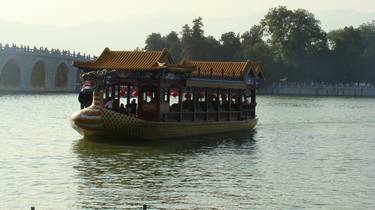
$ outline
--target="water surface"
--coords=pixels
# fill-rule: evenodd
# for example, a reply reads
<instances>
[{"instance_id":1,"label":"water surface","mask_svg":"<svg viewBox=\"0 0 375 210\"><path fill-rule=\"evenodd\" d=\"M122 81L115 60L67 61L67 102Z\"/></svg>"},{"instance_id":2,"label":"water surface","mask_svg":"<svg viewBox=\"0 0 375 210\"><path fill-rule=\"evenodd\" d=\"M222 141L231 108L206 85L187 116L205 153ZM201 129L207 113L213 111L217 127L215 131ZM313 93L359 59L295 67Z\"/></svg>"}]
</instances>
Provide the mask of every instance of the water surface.
<instances>
[{"instance_id":1,"label":"water surface","mask_svg":"<svg viewBox=\"0 0 375 210\"><path fill-rule=\"evenodd\" d=\"M374 139L375 123L374 99L364 98L292 97L258 96L258 110L259 124L254 131L155 142L107 143L84 140L69 126L68 116L80 107L75 94L54 95L4 95L0 96L0 141L1 145L0 160L0 209L29 209L32 205L39 209L107 209L122 208L139 209L145 204L157 209L163 208L168 209L299 209L303 208L324 209L375 209L375 204L375 143Z\"/></svg>"}]
</instances>

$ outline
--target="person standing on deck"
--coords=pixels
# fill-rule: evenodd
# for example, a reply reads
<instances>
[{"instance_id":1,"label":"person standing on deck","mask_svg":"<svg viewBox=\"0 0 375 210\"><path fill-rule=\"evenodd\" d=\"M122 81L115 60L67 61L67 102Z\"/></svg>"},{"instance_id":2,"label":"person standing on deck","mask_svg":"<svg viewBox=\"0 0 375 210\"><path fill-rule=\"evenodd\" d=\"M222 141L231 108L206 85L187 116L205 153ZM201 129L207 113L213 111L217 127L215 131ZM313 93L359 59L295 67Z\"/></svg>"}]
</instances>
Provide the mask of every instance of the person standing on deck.
<instances>
[{"instance_id":1,"label":"person standing on deck","mask_svg":"<svg viewBox=\"0 0 375 210\"><path fill-rule=\"evenodd\" d=\"M132 115L136 115L137 105L136 101L137 100L133 99L130 105L130 112Z\"/></svg>"},{"instance_id":2,"label":"person standing on deck","mask_svg":"<svg viewBox=\"0 0 375 210\"><path fill-rule=\"evenodd\" d=\"M80 102L81 108L82 109L83 109L90 106L92 101L92 93L87 93L83 91L82 90L79 94L78 101Z\"/></svg>"}]
</instances>

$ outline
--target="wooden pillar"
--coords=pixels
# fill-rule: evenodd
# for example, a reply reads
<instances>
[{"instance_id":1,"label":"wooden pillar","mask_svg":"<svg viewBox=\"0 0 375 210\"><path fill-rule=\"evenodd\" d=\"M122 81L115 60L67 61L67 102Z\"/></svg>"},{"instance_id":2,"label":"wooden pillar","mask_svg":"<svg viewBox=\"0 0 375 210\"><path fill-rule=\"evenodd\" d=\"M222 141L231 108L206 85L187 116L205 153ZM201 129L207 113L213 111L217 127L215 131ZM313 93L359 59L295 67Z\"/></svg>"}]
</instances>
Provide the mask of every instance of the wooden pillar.
<instances>
[{"instance_id":1,"label":"wooden pillar","mask_svg":"<svg viewBox=\"0 0 375 210\"><path fill-rule=\"evenodd\" d=\"M192 121L195 121L196 119L196 115L197 103L197 99L196 88L193 88L193 117Z\"/></svg>"},{"instance_id":2,"label":"wooden pillar","mask_svg":"<svg viewBox=\"0 0 375 210\"><path fill-rule=\"evenodd\" d=\"M232 103L231 94L231 89L228 89L228 121L232 120L231 119L231 103L232 105L231 101Z\"/></svg>"},{"instance_id":3,"label":"wooden pillar","mask_svg":"<svg viewBox=\"0 0 375 210\"><path fill-rule=\"evenodd\" d=\"M240 90L239 97L239 112L240 110L239 116L239 120L243 119L242 118L242 116L243 112L242 114L243 110L243 90Z\"/></svg>"},{"instance_id":4,"label":"wooden pillar","mask_svg":"<svg viewBox=\"0 0 375 210\"><path fill-rule=\"evenodd\" d=\"M116 85L111 85L111 98L114 99L115 99L115 91L116 93L115 89Z\"/></svg>"},{"instance_id":5,"label":"wooden pillar","mask_svg":"<svg viewBox=\"0 0 375 210\"><path fill-rule=\"evenodd\" d=\"M106 100L108 100L109 94L109 87L111 86L105 86L105 96Z\"/></svg>"},{"instance_id":6,"label":"wooden pillar","mask_svg":"<svg viewBox=\"0 0 375 210\"><path fill-rule=\"evenodd\" d=\"M140 113L142 116L142 112L143 106L142 108L143 100L143 89L140 83L138 83L138 108L137 112L138 116Z\"/></svg>"},{"instance_id":7,"label":"wooden pillar","mask_svg":"<svg viewBox=\"0 0 375 210\"><path fill-rule=\"evenodd\" d=\"M208 96L208 88L205 88L205 119L207 122L208 118L208 105L209 101Z\"/></svg>"},{"instance_id":8,"label":"wooden pillar","mask_svg":"<svg viewBox=\"0 0 375 210\"><path fill-rule=\"evenodd\" d=\"M168 86L167 91L167 97L168 107L170 103L170 89Z\"/></svg>"},{"instance_id":9,"label":"wooden pillar","mask_svg":"<svg viewBox=\"0 0 375 210\"><path fill-rule=\"evenodd\" d=\"M117 88L117 95L119 100L120 102L120 99L121 95L120 97L121 86L119 85L117 85L118 90Z\"/></svg>"},{"instance_id":10,"label":"wooden pillar","mask_svg":"<svg viewBox=\"0 0 375 210\"><path fill-rule=\"evenodd\" d=\"M183 95L182 87L180 87L179 90L179 97L178 101L179 105L179 121L182 121L182 93Z\"/></svg>"},{"instance_id":11,"label":"wooden pillar","mask_svg":"<svg viewBox=\"0 0 375 210\"><path fill-rule=\"evenodd\" d=\"M161 113L160 107L161 109L161 103L163 99L162 96L163 98L163 94L161 94L161 88L160 81L159 79L156 93L156 96L155 96L157 100L156 102L157 104L157 120L160 121L161 117L160 113Z\"/></svg>"},{"instance_id":12,"label":"wooden pillar","mask_svg":"<svg viewBox=\"0 0 375 210\"><path fill-rule=\"evenodd\" d=\"M220 103L219 96L220 92L218 88L217 90L216 99L216 103L217 115L216 120L219 121L220 119L219 115L220 113L219 106L220 108Z\"/></svg>"},{"instance_id":13,"label":"wooden pillar","mask_svg":"<svg viewBox=\"0 0 375 210\"><path fill-rule=\"evenodd\" d=\"M129 84L127 87L127 105L131 104L130 103L131 91L130 89L131 89Z\"/></svg>"}]
</instances>

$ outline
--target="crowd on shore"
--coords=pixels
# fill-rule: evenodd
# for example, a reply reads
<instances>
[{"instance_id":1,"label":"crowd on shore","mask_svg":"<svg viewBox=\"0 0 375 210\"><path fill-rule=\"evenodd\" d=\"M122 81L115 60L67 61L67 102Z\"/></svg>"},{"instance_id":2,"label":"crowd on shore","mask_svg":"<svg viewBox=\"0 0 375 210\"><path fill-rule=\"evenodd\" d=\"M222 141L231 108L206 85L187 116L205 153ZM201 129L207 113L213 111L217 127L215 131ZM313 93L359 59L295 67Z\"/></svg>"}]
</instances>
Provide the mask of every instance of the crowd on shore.
<instances>
[{"instance_id":1,"label":"crowd on shore","mask_svg":"<svg viewBox=\"0 0 375 210\"><path fill-rule=\"evenodd\" d=\"M291 82L281 81L279 82L274 82L271 87L276 88L281 88L285 87L292 88L355 88L359 89L362 88L367 89L371 89L375 88L375 85L370 83L362 82L343 83L339 83L319 82L313 82L315 81L307 82Z\"/></svg>"},{"instance_id":2,"label":"crowd on shore","mask_svg":"<svg viewBox=\"0 0 375 210\"><path fill-rule=\"evenodd\" d=\"M0 52L15 52L34 53L48 55L56 56L60 56L71 57L84 60L91 60L96 59L96 57L89 54L89 55L78 53L80 52L77 53L74 51L55 49L49 49L45 47L31 47L27 45L5 44L0 43Z\"/></svg>"}]
</instances>

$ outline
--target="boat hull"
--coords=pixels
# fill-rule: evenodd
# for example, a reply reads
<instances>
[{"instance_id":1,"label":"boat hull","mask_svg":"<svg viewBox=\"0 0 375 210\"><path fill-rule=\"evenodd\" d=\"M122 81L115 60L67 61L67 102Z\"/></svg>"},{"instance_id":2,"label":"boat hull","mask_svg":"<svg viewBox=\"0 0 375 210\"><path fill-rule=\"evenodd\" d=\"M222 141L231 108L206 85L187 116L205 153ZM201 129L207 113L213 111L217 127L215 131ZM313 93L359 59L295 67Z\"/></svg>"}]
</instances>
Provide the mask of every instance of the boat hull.
<instances>
[{"instance_id":1,"label":"boat hull","mask_svg":"<svg viewBox=\"0 0 375 210\"><path fill-rule=\"evenodd\" d=\"M73 128L86 138L114 137L128 139L136 138L152 140L169 139L193 136L204 135L253 129L257 123L257 119L253 119L238 121L212 121L178 122L162 122L146 121L130 116L118 113L107 109L95 107L94 106L81 110L80 112L74 113L71 117L71 123Z\"/></svg>"}]
</instances>

